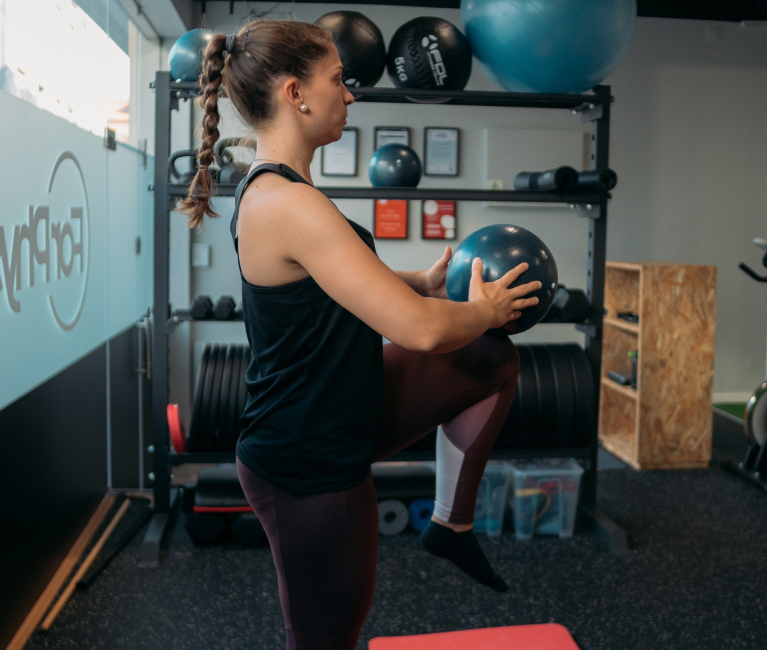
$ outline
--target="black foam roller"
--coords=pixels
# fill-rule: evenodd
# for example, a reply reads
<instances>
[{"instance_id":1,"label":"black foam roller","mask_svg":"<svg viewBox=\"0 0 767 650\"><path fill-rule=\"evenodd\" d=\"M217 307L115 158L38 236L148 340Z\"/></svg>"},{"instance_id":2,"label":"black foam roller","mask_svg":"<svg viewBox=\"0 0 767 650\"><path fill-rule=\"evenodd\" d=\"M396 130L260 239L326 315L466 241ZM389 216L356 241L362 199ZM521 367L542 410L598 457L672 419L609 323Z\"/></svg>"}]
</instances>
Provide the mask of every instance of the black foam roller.
<instances>
[{"instance_id":1,"label":"black foam roller","mask_svg":"<svg viewBox=\"0 0 767 650\"><path fill-rule=\"evenodd\" d=\"M578 172L577 187L582 190L609 191L613 189L617 184L617 174L611 169L608 168L599 170L591 170Z\"/></svg>"},{"instance_id":2,"label":"black foam roller","mask_svg":"<svg viewBox=\"0 0 767 650\"><path fill-rule=\"evenodd\" d=\"M561 191L575 188L578 184L578 173L574 168L567 166L562 166L557 168L540 172L521 172L516 175L514 179L514 189L518 191Z\"/></svg>"}]
</instances>

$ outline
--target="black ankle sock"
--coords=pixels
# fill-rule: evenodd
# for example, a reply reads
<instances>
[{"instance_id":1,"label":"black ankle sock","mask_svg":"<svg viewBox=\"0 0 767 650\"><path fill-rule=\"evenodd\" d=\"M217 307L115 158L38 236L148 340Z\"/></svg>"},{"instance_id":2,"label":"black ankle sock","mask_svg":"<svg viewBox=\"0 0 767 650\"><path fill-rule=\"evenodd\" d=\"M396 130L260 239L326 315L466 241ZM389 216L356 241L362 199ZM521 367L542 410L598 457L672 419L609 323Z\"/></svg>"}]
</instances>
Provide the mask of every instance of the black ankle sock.
<instances>
[{"instance_id":1,"label":"black ankle sock","mask_svg":"<svg viewBox=\"0 0 767 650\"><path fill-rule=\"evenodd\" d=\"M508 591L508 586L500 576L493 570L483 552L472 530L457 532L446 526L430 521L421 534L420 541L424 549L436 556L448 559L465 573L480 583L500 592Z\"/></svg>"}]
</instances>

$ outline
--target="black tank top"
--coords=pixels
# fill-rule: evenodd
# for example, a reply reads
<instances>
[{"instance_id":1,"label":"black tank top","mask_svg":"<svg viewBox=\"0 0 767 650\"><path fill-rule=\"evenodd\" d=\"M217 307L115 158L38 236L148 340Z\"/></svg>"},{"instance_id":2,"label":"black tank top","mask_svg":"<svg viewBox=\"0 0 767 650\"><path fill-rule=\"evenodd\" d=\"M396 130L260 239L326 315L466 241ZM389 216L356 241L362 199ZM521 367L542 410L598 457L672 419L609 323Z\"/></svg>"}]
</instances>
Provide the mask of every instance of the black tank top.
<instances>
[{"instance_id":1,"label":"black tank top","mask_svg":"<svg viewBox=\"0 0 767 650\"><path fill-rule=\"evenodd\" d=\"M286 285L271 287L256 286L245 280L240 267L243 315L251 352L251 360L246 373L247 405L241 417L243 429L236 447L237 457L250 469L268 481L294 494L311 494L343 490L359 484L366 478L379 436L383 383L382 336L330 298L311 277ZM237 188L231 230L239 261L237 222L241 196L251 181L264 171L277 173L294 182L310 183L284 164L263 164L252 170ZM369 231L347 219L364 242L375 252L373 237Z\"/></svg>"}]
</instances>

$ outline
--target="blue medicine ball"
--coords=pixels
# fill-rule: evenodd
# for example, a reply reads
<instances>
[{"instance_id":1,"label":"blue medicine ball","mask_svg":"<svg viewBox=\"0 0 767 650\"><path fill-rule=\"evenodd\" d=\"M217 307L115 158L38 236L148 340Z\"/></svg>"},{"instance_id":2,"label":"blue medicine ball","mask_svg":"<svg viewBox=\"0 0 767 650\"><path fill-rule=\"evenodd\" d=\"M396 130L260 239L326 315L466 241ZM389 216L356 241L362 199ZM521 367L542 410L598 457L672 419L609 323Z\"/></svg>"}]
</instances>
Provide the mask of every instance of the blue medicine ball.
<instances>
[{"instance_id":1,"label":"blue medicine ball","mask_svg":"<svg viewBox=\"0 0 767 650\"><path fill-rule=\"evenodd\" d=\"M381 146L371 157L368 170L371 183L376 187L416 187L420 181L422 170L420 159L413 149L404 145L392 143Z\"/></svg>"},{"instance_id":2,"label":"blue medicine ball","mask_svg":"<svg viewBox=\"0 0 767 650\"><path fill-rule=\"evenodd\" d=\"M484 282L496 281L505 275L508 271L525 262L529 265L527 270L512 283L509 288L539 280L543 287L531 292L524 297L538 297L539 303L521 310L521 317L489 332L495 334L507 335L520 333L531 328L545 316L552 304L558 287L558 271L553 255L544 242L533 233L519 226L498 224L481 228L465 238L455 250L449 265L446 277L446 291L451 300L464 302L468 300L471 276L472 261L476 256L482 259L482 278Z\"/></svg>"},{"instance_id":3,"label":"blue medicine ball","mask_svg":"<svg viewBox=\"0 0 767 650\"><path fill-rule=\"evenodd\" d=\"M184 34L175 42L170 51L169 58L169 66L172 79L188 82L197 82L202 72L202 65L204 57L204 52L211 38L215 35L214 31L207 29L194 29Z\"/></svg>"},{"instance_id":4,"label":"blue medicine ball","mask_svg":"<svg viewBox=\"0 0 767 650\"><path fill-rule=\"evenodd\" d=\"M587 91L604 80L617 66L627 51L634 31L637 13L637 0L461 0L460 13L464 31L471 44L473 53L486 75L509 92L574 93Z\"/></svg>"}]
</instances>

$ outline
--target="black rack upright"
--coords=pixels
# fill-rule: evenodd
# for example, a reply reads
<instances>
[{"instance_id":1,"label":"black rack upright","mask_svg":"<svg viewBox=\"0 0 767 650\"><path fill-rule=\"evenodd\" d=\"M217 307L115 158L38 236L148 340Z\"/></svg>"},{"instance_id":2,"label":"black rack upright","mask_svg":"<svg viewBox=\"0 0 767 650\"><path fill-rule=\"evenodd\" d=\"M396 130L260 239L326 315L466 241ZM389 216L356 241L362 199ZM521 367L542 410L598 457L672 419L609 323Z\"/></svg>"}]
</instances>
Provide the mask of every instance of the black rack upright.
<instances>
[{"instance_id":1,"label":"black rack upright","mask_svg":"<svg viewBox=\"0 0 767 650\"><path fill-rule=\"evenodd\" d=\"M167 161L170 155L170 117L180 98L196 97L195 83L172 82L169 72L158 72L153 86L156 93L154 199L154 303L152 403L154 463L154 515L143 542L140 560L140 566L158 566L160 558L160 547L173 505L170 476L172 466L194 462L232 462L234 454L170 453L166 408L169 394L168 336L179 321L186 320L180 311L174 319L169 306L169 215L176 197L186 195L187 187L170 183ZM592 365L595 393L598 407L602 346L602 322L606 251L607 203L609 196L606 192L579 192L549 193L464 189L325 187L320 189L328 198L440 200L567 203L578 209L576 214L589 220L587 291L596 315L589 324L575 326L586 334L586 351ZM563 109L580 115L581 123L591 123L590 169L603 169L609 167L610 86L599 85L589 94L549 94L365 88L350 89L358 102L405 103L415 106L432 104ZM626 533L596 507L598 434L595 408L587 446L562 449L504 450L503 458L527 458L563 455L579 458L587 465L581 481L581 512L590 520L602 540L615 552L628 551ZM221 184L216 191L219 196L233 196L236 186Z\"/></svg>"}]
</instances>

